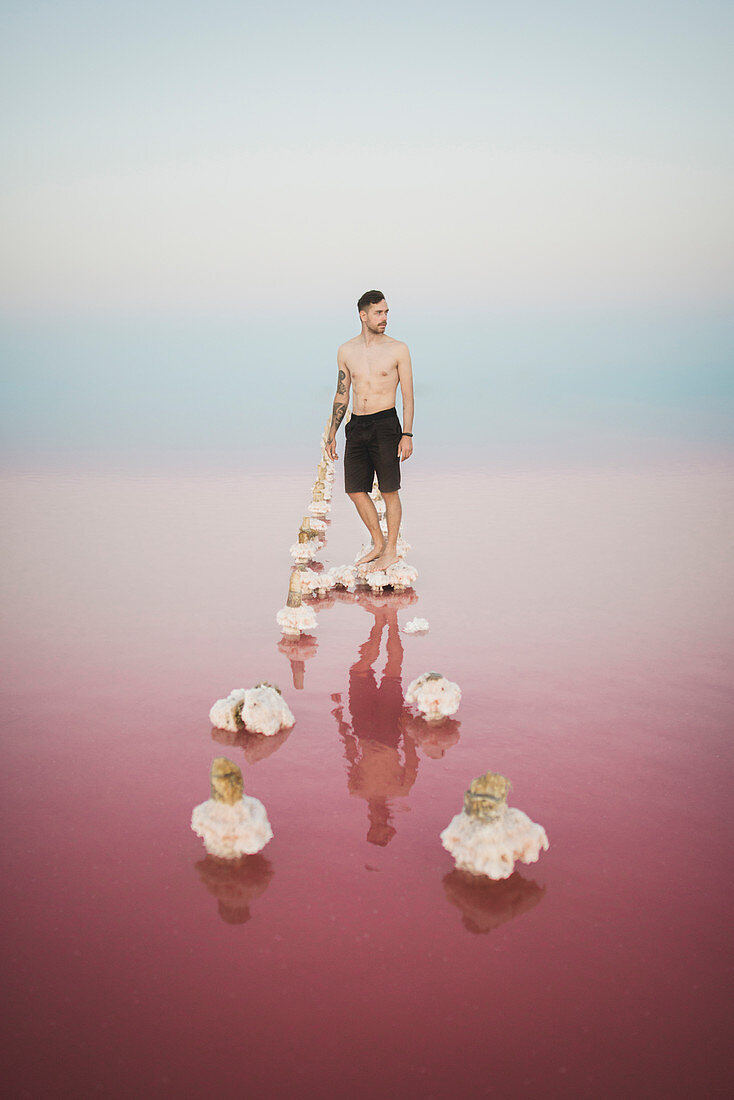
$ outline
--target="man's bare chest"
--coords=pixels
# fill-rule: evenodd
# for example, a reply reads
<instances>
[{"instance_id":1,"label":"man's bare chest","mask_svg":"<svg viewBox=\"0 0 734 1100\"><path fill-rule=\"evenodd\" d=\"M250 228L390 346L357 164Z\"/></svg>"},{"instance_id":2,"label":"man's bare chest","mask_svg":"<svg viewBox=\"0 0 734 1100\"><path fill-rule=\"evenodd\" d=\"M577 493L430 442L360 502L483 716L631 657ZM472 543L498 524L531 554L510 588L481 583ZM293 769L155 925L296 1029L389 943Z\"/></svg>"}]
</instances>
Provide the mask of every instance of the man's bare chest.
<instances>
[{"instance_id":1,"label":"man's bare chest","mask_svg":"<svg viewBox=\"0 0 734 1100\"><path fill-rule=\"evenodd\" d=\"M375 351L362 351L348 358L347 363L353 382L377 385L388 384L396 379L398 366L395 353L386 349L375 350Z\"/></svg>"}]
</instances>

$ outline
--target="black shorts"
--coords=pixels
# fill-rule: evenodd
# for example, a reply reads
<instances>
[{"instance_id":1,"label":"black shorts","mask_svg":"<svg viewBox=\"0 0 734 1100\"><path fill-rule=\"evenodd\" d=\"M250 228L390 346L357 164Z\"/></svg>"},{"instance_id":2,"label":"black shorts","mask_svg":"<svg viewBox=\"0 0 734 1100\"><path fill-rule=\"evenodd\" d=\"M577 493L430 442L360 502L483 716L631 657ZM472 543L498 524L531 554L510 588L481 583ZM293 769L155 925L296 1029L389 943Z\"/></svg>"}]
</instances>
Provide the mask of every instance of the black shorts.
<instances>
[{"instance_id":1,"label":"black shorts","mask_svg":"<svg viewBox=\"0 0 734 1100\"><path fill-rule=\"evenodd\" d=\"M371 492L376 472L381 493L398 491L401 481L398 448L402 434L402 429L395 407L370 414L352 415L345 428L346 440L344 466L346 493Z\"/></svg>"}]
</instances>

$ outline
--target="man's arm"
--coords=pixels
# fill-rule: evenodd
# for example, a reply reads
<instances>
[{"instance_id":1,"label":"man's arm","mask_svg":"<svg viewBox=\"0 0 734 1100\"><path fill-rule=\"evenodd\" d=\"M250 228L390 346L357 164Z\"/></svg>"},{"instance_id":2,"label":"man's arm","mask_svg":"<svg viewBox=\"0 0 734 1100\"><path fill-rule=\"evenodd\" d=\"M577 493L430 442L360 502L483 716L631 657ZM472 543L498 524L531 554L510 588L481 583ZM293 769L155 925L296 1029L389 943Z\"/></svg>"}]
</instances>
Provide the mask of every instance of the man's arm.
<instances>
[{"instance_id":1,"label":"man's arm","mask_svg":"<svg viewBox=\"0 0 734 1100\"><path fill-rule=\"evenodd\" d=\"M326 451L332 459L337 459L336 444L336 433L347 411L351 384L351 376L345 361L345 357L340 347L337 357L338 367L338 374L337 387L332 409L332 417L326 443Z\"/></svg>"},{"instance_id":2,"label":"man's arm","mask_svg":"<svg viewBox=\"0 0 734 1100\"><path fill-rule=\"evenodd\" d=\"M403 415L403 432L412 433L414 412L414 399L412 365L409 350L404 343L399 350L397 363L399 382L402 397ZM413 450L413 441L411 436L403 435L398 446L398 454L401 462L409 458Z\"/></svg>"}]
</instances>

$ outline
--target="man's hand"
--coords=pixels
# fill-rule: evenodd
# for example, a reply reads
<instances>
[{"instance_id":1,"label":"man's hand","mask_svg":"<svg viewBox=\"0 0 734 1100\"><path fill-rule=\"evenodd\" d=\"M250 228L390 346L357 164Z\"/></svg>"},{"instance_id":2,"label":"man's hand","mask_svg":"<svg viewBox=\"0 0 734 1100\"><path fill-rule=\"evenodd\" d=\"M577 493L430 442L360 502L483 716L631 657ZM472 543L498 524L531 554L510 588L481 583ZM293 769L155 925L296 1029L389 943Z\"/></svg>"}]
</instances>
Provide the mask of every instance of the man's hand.
<instances>
[{"instance_id":1,"label":"man's hand","mask_svg":"<svg viewBox=\"0 0 734 1100\"><path fill-rule=\"evenodd\" d=\"M413 451L413 441L411 437L403 435L401 438L398 448L398 455L400 462L404 461L410 457Z\"/></svg>"},{"instance_id":2,"label":"man's hand","mask_svg":"<svg viewBox=\"0 0 734 1100\"><path fill-rule=\"evenodd\" d=\"M338 457L336 449L336 444L334 436L329 436L326 441L325 445L327 453L332 460L336 460Z\"/></svg>"}]
</instances>

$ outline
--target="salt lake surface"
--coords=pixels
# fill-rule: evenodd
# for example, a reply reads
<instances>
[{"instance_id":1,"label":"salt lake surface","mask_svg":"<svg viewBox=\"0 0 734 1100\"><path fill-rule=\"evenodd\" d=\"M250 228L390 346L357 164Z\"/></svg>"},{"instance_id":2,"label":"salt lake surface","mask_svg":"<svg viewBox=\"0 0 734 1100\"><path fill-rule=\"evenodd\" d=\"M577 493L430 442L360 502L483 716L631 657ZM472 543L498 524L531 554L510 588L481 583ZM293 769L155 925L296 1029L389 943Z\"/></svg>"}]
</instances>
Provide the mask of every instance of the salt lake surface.
<instances>
[{"instance_id":1,"label":"salt lake surface","mask_svg":"<svg viewBox=\"0 0 734 1100\"><path fill-rule=\"evenodd\" d=\"M731 1062L727 1037L732 780L732 471L724 464L641 463L624 468L430 470L415 460L406 473L404 528L419 575L414 598L324 600L313 640L283 644L274 619L287 593L291 546L307 505L318 455L312 469L264 470L245 476L12 475L3 480L5 562L3 864L5 889L6 1077L11 1096L380 1096L675 1097L725 1094ZM455 871L437 836L457 811L470 780L490 768L512 779L511 801L547 829L551 850L501 884L473 881ZM208 858L189 825L192 806L208 798L210 760L222 753L243 767L246 792L264 801L276 836L261 855L225 867ZM297 719L293 731L269 742L212 731L207 715L214 699L263 679L279 684ZM456 719L432 735L403 712L399 691L380 692L386 663L393 686L436 668L464 689ZM327 566L352 560L362 540L357 520L338 486L323 561ZM430 620L428 636L408 636L397 629L417 614Z\"/></svg>"}]
</instances>

